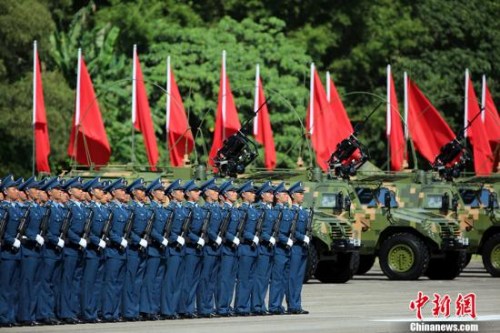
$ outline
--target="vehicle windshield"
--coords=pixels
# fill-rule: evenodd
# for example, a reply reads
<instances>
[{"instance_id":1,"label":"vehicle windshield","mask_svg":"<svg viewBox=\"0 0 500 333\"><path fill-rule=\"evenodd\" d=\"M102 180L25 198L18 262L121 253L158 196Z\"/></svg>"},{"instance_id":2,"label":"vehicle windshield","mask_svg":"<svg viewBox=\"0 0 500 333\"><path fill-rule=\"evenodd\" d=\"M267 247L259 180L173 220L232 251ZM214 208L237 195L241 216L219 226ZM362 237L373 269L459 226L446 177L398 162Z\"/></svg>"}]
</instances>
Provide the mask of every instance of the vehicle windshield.
<instances>
[{"instance_id":1,"label":"vehicle windshield","mask_svg":"<svg viewBox=\"0 0 500 333\"><path fill-rule=\"evenodd\" d=\"M386 193L389 193L391 197L390 208L397 208L398 204L395 195L395 193L384 187L378 189L374 189L362 187L357 187L356 192L360 200L361 204L367 205L369 207L377 207L379 202L383 207L385 204L385 197Z\"/></svg>"}]
</instances>

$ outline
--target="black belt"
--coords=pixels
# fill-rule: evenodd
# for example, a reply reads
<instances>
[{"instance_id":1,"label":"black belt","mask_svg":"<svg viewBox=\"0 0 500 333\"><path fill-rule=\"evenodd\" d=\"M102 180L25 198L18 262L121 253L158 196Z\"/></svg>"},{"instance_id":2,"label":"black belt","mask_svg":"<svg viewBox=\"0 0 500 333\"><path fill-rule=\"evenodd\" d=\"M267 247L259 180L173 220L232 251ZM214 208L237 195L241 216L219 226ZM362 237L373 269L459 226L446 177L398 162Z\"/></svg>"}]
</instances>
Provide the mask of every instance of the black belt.
<instances>
[{"instance_id":1,"label":"black belt","mask_svg":"<svg viewBox=\"0 0 500 333\"><path fill-rule=\"evenodd\" d=\"M243 242L243 244L252 246L253 245L254 245L253 239L252 241L250 240L245 239Z\"/></svg>"},{"instance_id":2,"label":"black belt","mask_svg":"<svg viewBox=\"0 0 500 333\"><path fill-rule=\"evenodd\" d=\"M26 239L25 239L21 241L23 247L29 249L29 250L33 250L38 249L37 244L39 244L35 241L30 240Z\"/></svg>"},{"instance_id":3,"label":"black belt","mask_svg":"<svg viewBox=\"0 0 500 333\"><path fill-rule=\"evenodd\" d=\"M76 250L80 250L80 246L81 245L72 243L68 243L64 245L66 246L64 247L70 248Z\"/></svg>"},{"instance_id":4,"label":"black belt","mask_svg":"<svg viewBox=\"0 0 500 333\"><path fill-rule=\"evenodd\" d=\"M140 247L140 245L138 244L131 244L127 246L129 247L128 248L134 251L139 251Z\"/></svg>"},{"instance_id":5,"label":"black belt","mask_svg":"<svg viewBox=\"0 0 500 333\"><path fill-rule=\"evenodd\" d=\"M60 248L56 245L48 242L45 243L46 248L53 250L61 251L60 250L62 249Z\"/></svg>"}]
</instances>

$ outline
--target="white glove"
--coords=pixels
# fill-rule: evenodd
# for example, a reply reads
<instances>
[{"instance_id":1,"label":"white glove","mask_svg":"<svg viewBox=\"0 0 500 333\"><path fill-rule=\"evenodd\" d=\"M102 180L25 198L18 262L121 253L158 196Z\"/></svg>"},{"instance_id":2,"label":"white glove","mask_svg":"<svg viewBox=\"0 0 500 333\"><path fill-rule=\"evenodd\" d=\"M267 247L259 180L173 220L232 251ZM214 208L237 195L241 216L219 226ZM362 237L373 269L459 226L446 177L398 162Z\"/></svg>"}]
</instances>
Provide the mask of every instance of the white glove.
<instances>
[{"instance_id":1,"label":"white glove","mask_svg":"<svg viewBox=\"0 0 500 333\"><path fill-rule=\"evenodd\" d=\"M168 244L168 240L165 238L163 238L162 243L162 244L165 248Z\"/></svg>"},{"instance_id":2,"label":"white glove","mask_svg":"<svg viewBox=\"0 0 500 333\"><path fill-rule=\"evenodd\" d=\"M238 246L240 243L240 239L238 237L234 237L233 242L234 244Z\"/></svg>"},{"instance_id":3,"label":"white glove","mask_svg":"<svg viewBox=\"0 0 500 333\"><path fill-rule=\"evenodd\" d=\"M86 248L87 246L87 241L83 238L81 238L78 244L83 248Z\"/></svg>"},{"instance_id":4,"label":"white glove","mask_svg":"<svg viewBox=\"0 0 500 333\"><path fill-rule=\"evenodd\" d=\"M17 250L19 248L21 244L20 240L19 240L16 238L13 243L13 248L14 246Z\"/></svg>"},{"instance_id":5,"label":"white glove","mask_svg":"<svg viewBox=\"0 0 500 333\"><path fill-rule=\"evenodd\" d=\"M177 236L177 240L176 238L177 243L179 243L182 247L185 243L185 239L181 236Z\"/></svg>"},{"instance_id":6,"label":"white glove","mask_svg":"<svg viewBox=\"0 0 500 333\"><path fill-rule=\"evenodd\" d=\"M287 243L287 245L288 247L292 247L294 242L293 241L292 239L288 238Z\"/></svg>"},{"instance_id":7,"label":"white glove","mask_svg":"<svg viewBox=\"0 0 500 333\"><path fill-rule=\"evenodd\" d=\"M221 245L222 241L222 238L219 236L218 235L215 241L215 242L217 245Z\"/></svg>"},{"instance_id":8,"label":"white glove","mask_svg":"<svg viewBox=\"0 0 500 333\"><path fill-rule=\"evenodd\" d=\"M310 238L306 235L305 234L303 241L305 244L309 244L310 242Z\"/></svg>"},{"instance_id":9,"label":"white glove","mask_svg":"<svg viewBox=\"0 0 500 333\"><path fill-rule=\"evenodd\" d=\"M106 242L104 240L100 239L99 242L98 246L103 249L106 248Z\"/></svg>"},{"instance_id":10,"label":"white glove","mask_svg":"<svg viewBox=\"0 0 500 333\"><path fill-rule=\"evenodd\" d=\"M41 246L43 246L45 241L43 237L38 234L37 234L35 239L37 243Z\"/></svg>"},{"instance_id":11,"label":"white glove","mask_svg":"<svg viewBox=\"0 0 500 333\"><path fill-rule=\"evenodd\" d=\"M63 239L59 238L58 237L58 241L57 246L60 248L64 248L65 244L65 241Z\"/></svg>"},{"instance_id":12,"label":"white glove","mask_svg":"<svg viewBox=\"0 0 500 333\"><path fill-rule=\"evenodd\" d=\"M122 248L127 248L128 244L128 241L124 238L122 237L121 243L120 243Z\"/></svg>"},{"instance_id":13,"label":"white glove","mask_svg":"<svg viewBox=\"0 0 500 333\"><path fill-rule=\"evenodd\" d=\"M272 235L269 240L269 244L270 243L274 246L276 244L276 240Z\"/></svg>"},{"instance_id":14,"label":"white glove","mask_svg":"<svg viewBox=\"0 0 500 333\"><path fill-rule=\"evenodd\" d=\"M139 245L143 248L147 248L148 244L147 240L143 239L142 237L139 243Z\"/></svg>"},{"instance_id":15,"label":"white glove","mask_svg":"<svg viewBox=\"0 0 500 333\"><path fill-rule=\"evenodd\" d=\"M253 239L253 244L254 242L257 246L259 243L259 238L256 236L254 236Z\"/></svg>"},{"instance_id":16,"label":"white glove","mask_svg":"<svg viewBox=\"0 0 500 333\"><path fill-rule=\"evenodd\" d=\"M197 242L198 245L203 246L205 245L205 243L204 239L200 237Z\"/></svg>"}]
</instances>

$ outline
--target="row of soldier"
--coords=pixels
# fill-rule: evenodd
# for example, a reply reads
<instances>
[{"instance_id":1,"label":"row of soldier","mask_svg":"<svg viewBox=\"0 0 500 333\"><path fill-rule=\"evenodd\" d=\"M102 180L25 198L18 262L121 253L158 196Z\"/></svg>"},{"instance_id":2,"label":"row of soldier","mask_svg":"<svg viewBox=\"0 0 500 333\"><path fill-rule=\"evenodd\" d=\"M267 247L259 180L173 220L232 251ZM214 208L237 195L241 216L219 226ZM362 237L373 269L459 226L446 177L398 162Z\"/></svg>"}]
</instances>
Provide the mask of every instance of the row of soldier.
<instances>
[{"instance_id":1,"label":"row of soldier","mask_svg":"<svg viewBox=\"0 0 500 333\"><path fill-rule=\"evenodd\" d=\"M178 179L165 188L158 178L147 186L141 178L128 185L123 179L102 182L98 177L84 183L77 177L66 181L54 178L37 181L33 178L24 181L8 176L0 184L0 326L124 321L277 314L306 314L301 305L301 290L306 266L312 215L301 207L304 189L300 181L286 189L283 183L275 187L268 181L257 189L250 181L237 188L231 180L218 185L214 178L198 186L193 180L182 184ZM203 196L203 206L198 205ZM238 197L242 203L237 208ZM265 299L269 289L268 304ZM282 305L286 297L286 308Z\"/></svg>"}]
</instances>

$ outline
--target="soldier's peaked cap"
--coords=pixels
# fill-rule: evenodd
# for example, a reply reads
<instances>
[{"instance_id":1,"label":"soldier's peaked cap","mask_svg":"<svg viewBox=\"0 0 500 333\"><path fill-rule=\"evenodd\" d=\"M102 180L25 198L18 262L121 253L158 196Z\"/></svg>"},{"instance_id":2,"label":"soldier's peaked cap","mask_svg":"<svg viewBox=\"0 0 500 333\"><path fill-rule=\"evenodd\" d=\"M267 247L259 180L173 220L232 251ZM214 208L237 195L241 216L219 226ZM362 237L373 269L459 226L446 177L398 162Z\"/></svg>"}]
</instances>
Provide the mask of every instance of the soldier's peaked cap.
<instances>
[{"instance_id":1,"label":"soldier's peaked cap","mask_svg":"<svg viewBox=\"0 0 500 333\"><path fill-rule=\"evenodd\" d=\"M85 183L84 182L83 190L87 192L89 192L96 188L100 189L104 189L104 184L100 181L100 177L96 177L96 178L90 180Z\"/></svg>"},{"instance_id":2,"label":"soldier's peaked cap","mask_svg":"<svg viewBox=\"0 0 500 333\"><path fill-rule=\"evenodd\" d=\"M53 189L61 189L63 186L60 181L59 177L53 177L46 181L44 185L40 187L40 190L47 191L49 191Z\"/></svg>"},{"instance_id":3,"label":"soldier's peaked cap","mask_svg":"<svg viewBox=\"0 0 500 333\"><path fill-rule=\"evenodd\" d=\"M281 182L280 184L276 186L274 190L274 194L276 194L284 192L288 192L286 188L285 187L284 182Z\"/></svg>"},{"instance_id":4,"label":"soldier's peaked cap","mask_svg":"<svg viewBox=\"0 0 500 333\"><path fill-rule=\"evenodd\" d=\"M111 192L118 189L126 190L127 186L126 180L125 182L123 178L119 178L107 186L104 190L107 192Z\"/></svg>"},{"instance_id":5,"label":"soldier's peaked cap","mask_svg":"<svg viewBox=\"0 0 500 333\"><path fill-rule=\"evenodd\" d=\"M183 190L183 187L181 185L181 180L179 179L177 179L171 183L165 190L166 193L169 194L173 192L175 190Z\"/></svg>"},{"instance_id":6,"label":"soldier's peaked cap","mask_svg":"<svg viewBox=\"0 0 500 333\"><path fill-rule=\"evenodd\" d=\"M294 184L289 187L288 191L290 195L294 193L301 193L305 192L305 190L301 181L298 182Z\"/></svg>"},{"instance_id":7,"label":"soldier's peaked cap","mask_svg":"<svg viewBox=\"0 0 500 333\"><path fill-rule=\"evenodd\" d=\"M72 188L76 188L83 189L83 184L81 180L81 177L75 177L68 180L64 183L63 189L67 191L68 190Z\"/></svg>"},{"instance_id":8,"label":"soldier's peaked cap","mask_svg":"<svg viewBox=\"0 0 500 333\"><path fill-rule=\"evenodd\" d=\"M199 186L196 184L194 180L189 180L191 181L186 182L183 187L184 192L192 191L197 190L199 190Z\"/></svg>"},{"instance_id":9,"label":"soldier's peaked cap","mask_svg":"<svg viewBox=\"0 0 500 333\"><path fill-rule=\"evenodd\" d=\"M256 193L257 195L261 195L264 193L270 192L273 193L274 191L274 189L271 182L270 181L266 181L268 182L263 183L261 187L257 189Z\"/></svg>"},{"instance_id":10,"label":"soldier's peaked cap","mask_svg":"<svg viewBox=\"0 0 500 333\"><path fill-rule=\"evenodd\" d=\"M255 187L253 183L253 181L248 181L242 185L238 190L238 192L240 195L245 192L253 192L255 193L257 189Z\"/></svg>"},{"instance_id":11,"label":"soldier's peaked cap","mask_svg":"<svg viewBox=\"0 0 500 333\"><path fill-rule=\"evenodd\" d=\"M31 188L37 188L37 181L35 176L32 176L19 185L18 189L21 191L26 191L30 189Z\"/></svg>"},{"instance_id":12,"label":"soldier's peaked cap","mask_svg":"<svg viewBox=\"0 0 500 333\"><path fill-rule=\"evenodd\" d=\"M139 178L135 180L134 180L126 189L128 193L132 193L135 190L141 190L146 191L146 186L143 178Z\"/></svg>"},{"instance_id":13,"label":"soldier's peaked cap","mask_svg":"<svg viewBox=\"0 0 500 333\"><path fill-rule=\"evenodd\" d=\"M0 186L0 190L2 191L10 187L15 187L17 188L20 184L19 178L18 180L14 180L13 176L12 175L8 175L8 176L3 178Z\"/></svg>"},{"instance_id":14,"label":"soldier's peaked cap","mask_svg":"<svg viewBox=\"0 0 500 333\"><path fill-rule=\"evenodd\" d=\"M213 190L219 192L219 188L216 183L216 178L211 178L201 185L200 186L200 190L205 191L211 189L209 190Z\"/></svg>"},{"instance_id":15,"label":"soldier's peaked cap","mask_svg":"<svg viewBox=\"0 0 500 333\"><path fill-rule=\"evenodd\" d=\"M229 191L237 191L237 189L234 185L234 182L231 180L224 182L220 187L220 193L223 194Z\"/></svg>"},{"instance_id":16,"label":"soldier's peaked cap","mask_svg":"<svg viewBox=\"0 0 500 333\"><path fill-rule=\"evenodd\" d=\"M150 183L146 189L146 192L149 194L156 190L164 190L164 188L161 182L161 178L157 178Z\"/></svg>"}]
</instances>

